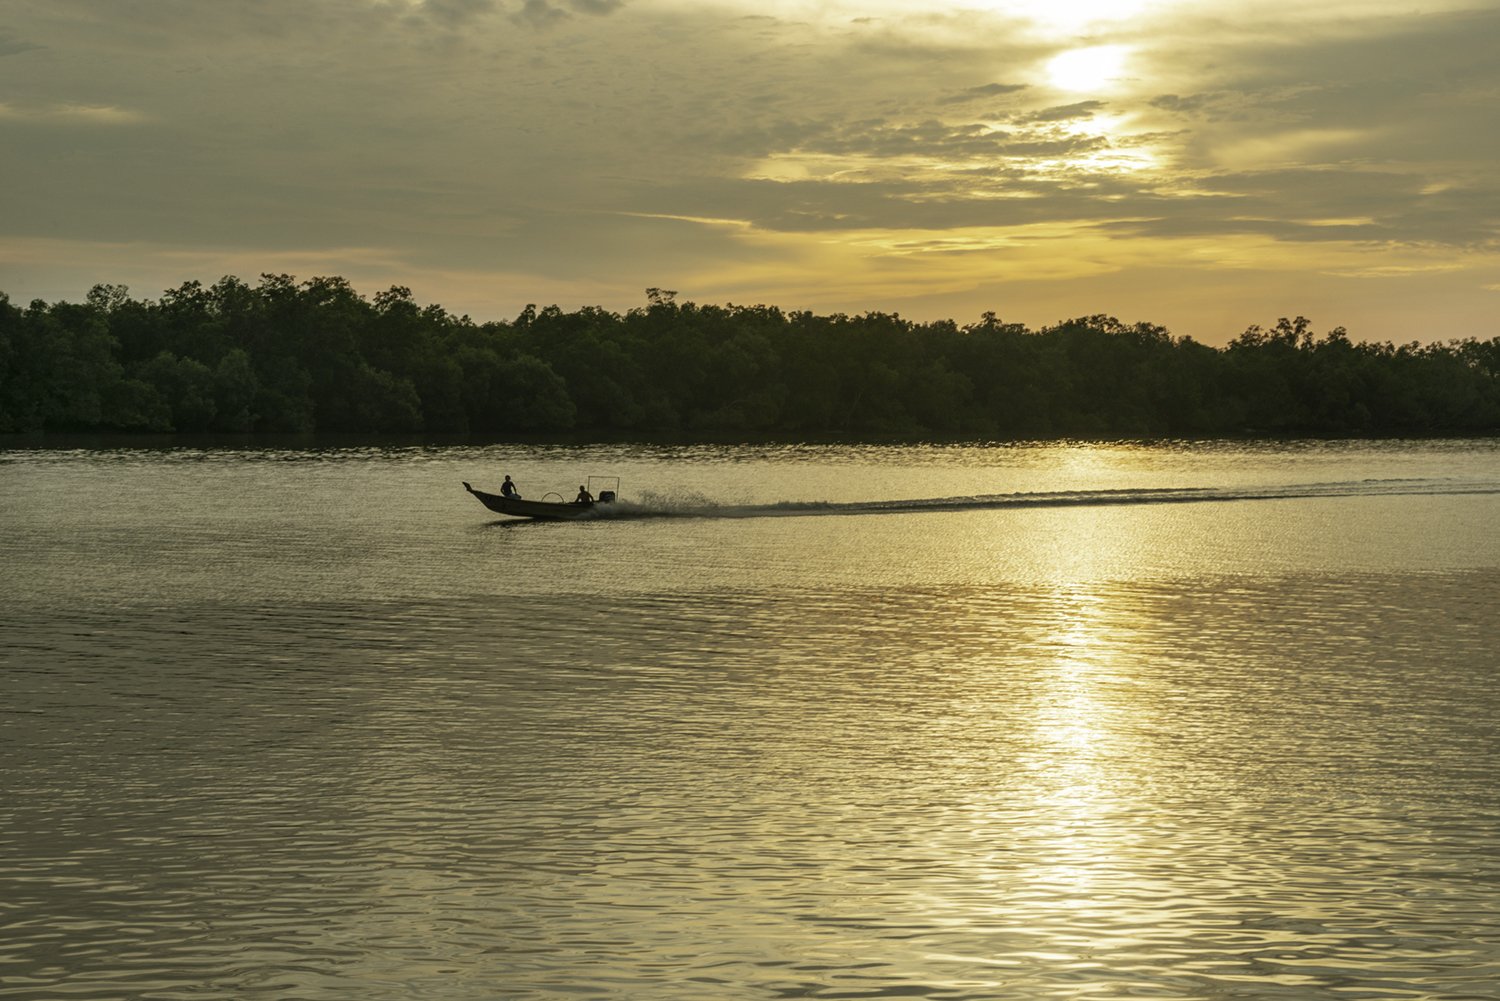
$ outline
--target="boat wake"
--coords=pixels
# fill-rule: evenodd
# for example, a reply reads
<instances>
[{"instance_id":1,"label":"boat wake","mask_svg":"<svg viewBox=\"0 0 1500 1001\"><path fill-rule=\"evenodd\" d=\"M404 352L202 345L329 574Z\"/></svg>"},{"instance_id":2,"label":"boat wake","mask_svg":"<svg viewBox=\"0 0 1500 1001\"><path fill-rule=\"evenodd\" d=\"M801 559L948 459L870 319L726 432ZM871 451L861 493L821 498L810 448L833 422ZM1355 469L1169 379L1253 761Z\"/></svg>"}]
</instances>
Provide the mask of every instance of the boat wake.
<instances>
[{"instance_id":1,"label":"boat wake","mask_svg":"<svg viewBox=\"0 0 1500 1001\"><path fill-rule=\"evenodd\" d=\"M725 504L697 494L668 496L644 493L636 500L622 500L596 510L596 519L701 518L748 518L864 515L997 509L1247 502L1318 498L1500 494L1500 482L1444 479L1370 479L1355 481L1223 487L1137 488L1083 491L1027 492L935 498L855 501L784 501L768 504Z\"/></svg>"}]
</instances>

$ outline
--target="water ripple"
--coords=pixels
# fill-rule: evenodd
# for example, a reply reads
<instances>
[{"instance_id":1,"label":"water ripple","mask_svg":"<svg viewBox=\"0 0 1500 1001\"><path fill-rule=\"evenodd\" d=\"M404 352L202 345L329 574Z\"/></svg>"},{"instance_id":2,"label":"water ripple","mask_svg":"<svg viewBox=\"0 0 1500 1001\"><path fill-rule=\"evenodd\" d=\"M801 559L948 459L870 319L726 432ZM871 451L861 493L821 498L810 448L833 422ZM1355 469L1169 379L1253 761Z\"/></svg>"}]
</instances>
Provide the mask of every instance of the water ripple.
<instances>
[{"instance_id":1,"label":"water ripple","mask_svg":"<svg viewBox=\"0 0 1500 1001\"><path fill-rule=\"evenodd\" d=\"M307 475L324 501L378 454L239 465L216 456L120 457L102 460L112 476L190 477L206 467L247 481L243 534L167 500L171 534L138 494L108 526L22 507L0 553L27 573L3 584L0 725L0 999L271 997L327 1001L497 997L528 999L1003 998L1500 999L1500 741L1496 735L1500 584L1483 497L1287 498L1227 514L1191 504L1162 511L963 511L863 519L780 519L679 531L646 524L487 532L466 508L427 520L377 505L290 519L271 497ZM1414 537L1366 545L1412 510L1446 513ZM1286 457L1303 480L1351 461L1346 449ZM393 459L450 474L443 452ZM1120 454L1076 448L1069 461L1115 464ZM1180 457L1137 448L1134 460L1180 468ZM840 460L855 467L896 453L855 450ZM930 478L948 459L924 452L915 464ZM1018 469L1043 461L1024 449L1003 458Z\"/></svg>"}]
</instances>

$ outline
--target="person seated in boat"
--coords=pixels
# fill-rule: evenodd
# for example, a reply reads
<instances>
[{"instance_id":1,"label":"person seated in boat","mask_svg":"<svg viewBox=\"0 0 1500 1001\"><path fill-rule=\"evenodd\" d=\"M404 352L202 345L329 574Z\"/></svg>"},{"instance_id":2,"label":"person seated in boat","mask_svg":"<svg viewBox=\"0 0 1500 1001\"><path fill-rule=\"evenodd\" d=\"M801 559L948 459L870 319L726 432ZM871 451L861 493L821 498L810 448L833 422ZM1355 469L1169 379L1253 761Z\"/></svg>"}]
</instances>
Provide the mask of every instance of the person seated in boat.
<instances>
[{"instance_id":1,"label":"person seated in boat","mask_svg":"<svg viewBox=\"0 0 1500 1001\"><path fill-rule=\"evenodd\" d=\"M519 491L509 475L506 475L500 489L503 497L514 499L520 499Z\"/></svg>"},{"instance_id":2,"label":"person seated in boat","mask_svg":"<svg viewBox=\"0 0 1500 1001\"><path fill-rule=\"evenodd\" d=\"M590 504L594 503L594 498L584 485L580 485L578 494L575 499L575 503L580 504Z\"/></svg>"}]
</instances>

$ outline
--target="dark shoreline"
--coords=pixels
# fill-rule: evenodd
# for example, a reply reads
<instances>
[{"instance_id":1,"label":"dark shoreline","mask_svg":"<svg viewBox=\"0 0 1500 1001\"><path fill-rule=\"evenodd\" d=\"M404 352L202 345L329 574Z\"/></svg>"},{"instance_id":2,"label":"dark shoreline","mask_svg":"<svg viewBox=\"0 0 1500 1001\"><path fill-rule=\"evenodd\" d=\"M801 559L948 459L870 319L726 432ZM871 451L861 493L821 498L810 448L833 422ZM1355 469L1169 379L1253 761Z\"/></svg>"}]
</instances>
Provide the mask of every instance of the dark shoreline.
<instances>
[{"instance_id":1,"label":"dark shoreline","mask_svg":"<svg viewBox=\"0 0 1500 1001\"><path fill-rule=\"evenodd\" d=\"M343 279L267 276L254 288L230 276L208 289L195 281L156 300L133 300L122 286L96 286L86 303L11 305L0 292L0 433L101 435L102 447L163 447L206 434L241 447L321 447L324 442L486 443L516 440L537 444L789 442L883 443L1000 441L1351 438L1500 434L1500 339L1401 344L1356 341L1341 327L1317 337L1307 317L1280 318L1272 329L1252 326L1220 349L1171 335L1163 326L1097 314L1034 330L987 313L978 324L914 323L895 314L830 315L675 302L674 293L648 289L649 306L622 315L595 308L526 310L513 321L480 324L413 301L403 287L365 298Z\"/></svg>"},{"instance_id":2,"label":"dark shoreline","mask_svg":"<svg viewBox=\"0 0 1500 1001\"><path fill-rule=\"evenodd\" d=\"M1500 438L1500 428L1488 431L1373 434L1325 433L1254 433L1199 435L1151 435L1018 437L930 436L863 434L777 435L590 432L504 436L472 434L379 434L339 432L222 434L218 433L36 432L0 433L0 451L132 450L270 450L309 451L366 448L429 448L509 446L528 447L578 447L636 445L648 447L845 445L852 446L938 446L942 447L1031 446L1070 444L1106 445L1231 442L1242 443L1290 444L1307 442L1435 441L1440 440L1471 441Z\"/></svg>"}]
</instances>

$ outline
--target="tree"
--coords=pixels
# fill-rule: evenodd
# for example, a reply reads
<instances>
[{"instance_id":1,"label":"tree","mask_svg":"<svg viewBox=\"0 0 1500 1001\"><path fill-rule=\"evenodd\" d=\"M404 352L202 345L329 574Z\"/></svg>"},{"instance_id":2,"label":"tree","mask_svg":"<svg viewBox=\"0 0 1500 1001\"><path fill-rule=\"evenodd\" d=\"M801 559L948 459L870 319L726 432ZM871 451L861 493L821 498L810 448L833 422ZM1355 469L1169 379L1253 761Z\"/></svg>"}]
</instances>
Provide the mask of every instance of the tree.
<instances>
[{"instance_id":1,"label":"tree","mask_svg":"<svg viewBox=\"0 0 1500 1001\"><path fill-rule=\"evenodd\" d=\"M215 396L216 382L214 372L202 363L190 358L179 358L164 350L155 358L141 367L137 373L140 380L153 387L167 405L170 414L171 430L187 432L200 432L208 430L213 425L217 410Z\"/></svg>"},{"instance_id":2,"label":"tree","mask_svg":"<svg viewBox=\"0 0 1500 1001\"><path fill-rule=\"evenodd\" d=\"M241 432L253 430L256 422L256 415L253 408L259 392L259 384L248 353L243 348L235 348L221 359L213 374L213 395L215 406L214 430Z\"/></svg>"},{"instance_id":3,"label":"tree","mask_svg":"<svg viewBox=\"0 0 1500 1001\"><path fill-rule=\"evenodd\" d=\"M20 310L0 293L0 430L449 431L514 434L572 429L1004 436L1240 433L1384 433L1492 431L1500 426L1500 338L1398 346L1354 342L1342 327L1319 338L1303 315L1247 329L1222 350L1172 336L1165 328L1095 313L1033 331L989 311L964 328L947 319L917 324L893 313L817 315L768 307L683 303L671 289L646 289L647 305L621 315L596 307L527 306L512 322L480 323L416 301L408 287L394 285L367 301L344 278L263 274L254 288L229 275L210 286L190 280L153 301L132 299L124 285L96 284L82 304L34 302Z\"/></svg>"}]
</instances>

